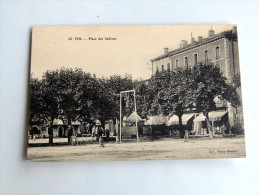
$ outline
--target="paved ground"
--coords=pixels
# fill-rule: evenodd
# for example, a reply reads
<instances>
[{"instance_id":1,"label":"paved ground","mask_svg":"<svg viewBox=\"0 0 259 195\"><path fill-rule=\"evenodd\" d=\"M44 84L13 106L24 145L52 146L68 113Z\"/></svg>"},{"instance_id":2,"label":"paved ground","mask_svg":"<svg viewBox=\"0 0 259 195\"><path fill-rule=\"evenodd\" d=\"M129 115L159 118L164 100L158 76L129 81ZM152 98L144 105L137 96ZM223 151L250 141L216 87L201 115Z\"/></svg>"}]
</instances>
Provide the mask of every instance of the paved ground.
<instances>
[{"instance_id":1,"label":"paved ground","mask_svg":"<svg viewBox=\"0 0 259 195\"><path fill-rule=\"evenodd\" d=\"M220 138L210 139L206 138L194 139L189 140L189 142L185 142L181 139L173 139L169 138L153 141L155 142L142 142L138 143L134 142L128 143L106 143L104 148L100 148L98 144L89 142L81 145L75 146L62 145L54 146L44 146L34 147L32 146L38 143L44 143L48 141L48 139L44 139L30 140L29 143L31 143L27 151L27 159L30 161L108 161L117 160L121 161L128 160L159 160L182 159L218 158L232 158L245 157L245 140L242 136L241 138ZM62 142L68 139L62 138L60 139L54 139L54 142ZM83 139L92 139L90 138L80 138Z\"/></svg>"}]
</instances>

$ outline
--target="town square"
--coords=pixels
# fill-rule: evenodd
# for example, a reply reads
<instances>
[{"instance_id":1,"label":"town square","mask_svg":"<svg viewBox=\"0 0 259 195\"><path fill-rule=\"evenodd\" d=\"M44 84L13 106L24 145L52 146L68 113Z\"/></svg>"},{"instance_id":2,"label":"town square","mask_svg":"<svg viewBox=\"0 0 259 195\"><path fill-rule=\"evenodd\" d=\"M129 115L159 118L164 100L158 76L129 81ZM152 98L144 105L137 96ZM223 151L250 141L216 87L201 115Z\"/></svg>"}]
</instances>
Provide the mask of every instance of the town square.
<instances>
[{"instance_id":1,"label":"town square","mask_svg":"<svg viewBox=\"0 0 259 195\"><path fill-rule=\"evenodd\" d=\"M29 116L27 161L70 161L155 160L213 158L238 158L245 157L245 146L241 84L239 61L237 27L233 25L221 25L207 26L207 34L197 35L206 26L175 26L124 26L90 27L34 27L32 35L32 65L30 80L30 109ZM168 45L167 41L171 41L171 37L164 38L163 34L177 33L177 29L191 35L184 40L178 40L179 46L161 48L163 52L158 52L156 45L163 40L163 45ZM92 33L98 29L95 36L100 38L102 34L107 33L116 38L109 41L84 37L80 33ZM162 39L150 47L152 43L151 38L156 35ZM50 34L64 32L63 38L59 37L55 39ZM144 58L142 64L136 65L138 60ZM78 66L82 62L93 65ZM49 65L55 63L60 64L54 68ZM148 32L155 32L147 35L147 40L143 35ZM70 50L59 49L60 45ZM137 57L128 57L129 53ZM102 65L109 62L114 65ZM134 66L136 70L132 70L129 66ZM66 65L69 60L72 65ZM124 48L128 55L123 53ZM128 47L123 47L126 42ZM152 53L153 47L156 52ZM220 32L215 32L215 28ZM42 46L43 42L47 44ZM78 59L80 54L82 58ZM124 63L128 65L119 65Z\"/></svg>"},{"instance_id":2,"label":"town square","mask_svg":"<svg viewBox=\"0 0 259 195\"><path fill-rule=\"evenodd\" d=\"M31 139L29 142L35 145L32 147L28 148L28 161L39 161L106 161L117 160L121 161L130 160L170 160L193 159L207 158L211 159L216 158L240 158L245 157L245 141L243 136L239 137L233 138L216 138L212 140L208 139L192 139L188 142L184 142L180 139L174 139L166 138L158 140L154 142L149 141L145 141L137 143L133 142L128 142L120 144L112 142L105 143L104 147L100 148L97 143L93 143L89 138L87 143L87 139L79 138L79 145L71 146L67 146L66 142L67 140L63 138L56 138L56 146L51 147L47 147L47 139L37 139L34 143Z\"/></svg>"}]
</instances>

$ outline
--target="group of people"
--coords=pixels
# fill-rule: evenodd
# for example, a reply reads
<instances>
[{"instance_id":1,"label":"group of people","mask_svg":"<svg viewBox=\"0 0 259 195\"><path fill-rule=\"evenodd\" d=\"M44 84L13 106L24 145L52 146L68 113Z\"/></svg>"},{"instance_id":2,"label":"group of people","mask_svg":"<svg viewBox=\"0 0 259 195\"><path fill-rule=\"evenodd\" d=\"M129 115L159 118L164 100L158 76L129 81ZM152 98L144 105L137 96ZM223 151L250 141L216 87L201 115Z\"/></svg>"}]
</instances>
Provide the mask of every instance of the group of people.
<instances>
[{"instance_id":1,"label":"group of people","mask_svg":"<svg viewBox=\"0 0 259 195\"><path fill-rule=\"evenodd\" d=\"M92 137L96 137L96 141L99 142L99 146L102 147L104 147L104 141L108 142L109 140L110 135L110 131L107 129L104 131L103 127L100 125L96 126L93 126L92 131ZM70 145L74 145L74 141L75 142L77 143L77 139L75 135L73 133L73 129L70 124L68 127L68 144Z\"/></svg>"},{"instance_id":2,"label":"group of people","mask_svg":"<svg viewBox=\"0 0 259 195\"><path fill-rule=\"evenodd\" d=\"M222 135L226 135L225 134L228 129L227 124L226 126L224 122L220 128L221 128ZM184 142L188 142L189 140L189 135L188 130L185 130L184 133Z\"/></svg>"},{"instance_id":3,"label":"group of people","mask_svg":"<svg viewBox=\"0 0 259 195\"><path fill-rule=\"evenodd\" d=\"M105 130L105 132L102 126L95 126L94 128L93 126L92 133L92 137L96 137L96 141L99 142L99 147L104 147L104 139L105 137L105 141L108 142L109 140L110 133L108 129Z\"/></svg>"}]
</instances>

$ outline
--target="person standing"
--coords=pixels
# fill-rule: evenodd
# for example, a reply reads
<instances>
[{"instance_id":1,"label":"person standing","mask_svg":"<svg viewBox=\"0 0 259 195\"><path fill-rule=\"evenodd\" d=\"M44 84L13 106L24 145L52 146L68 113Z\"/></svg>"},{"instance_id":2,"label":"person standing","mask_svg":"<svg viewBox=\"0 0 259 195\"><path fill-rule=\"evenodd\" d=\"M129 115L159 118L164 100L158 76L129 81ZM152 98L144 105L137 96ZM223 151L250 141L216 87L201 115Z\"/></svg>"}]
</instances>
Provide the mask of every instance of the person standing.
<instances>
[{"instance_id":1,"label":"person standing","mask_svg":"<svg viewBox=\"0 0 259 195\"><path fill-rule=\"evenodd\" d=\"M95 126L93 125L92 124L90 128L91 130L92 143L94 141L95 133Z\"/></svg>"},{"instance_id":2,"label":"person standing","mask_svg":"<svg viewBox=\"0 0 259 195\"><path fill-rule=\"evenodd\" d=\"M68 125L68 145L71 145L71 137L73 134L73 130L71 126L72 125Z\"/></svg>"},{"instance_id":3,"label":"person standing","mask_svg":"<svg viewBox=\"0 0 259 195\"><path fill-rule=\"evenodd\" d=\"M94 137L96 133L95 132L96 126L94 124L91 128L91 133L92 137Z\"/></svg>"},{"instance_id":4,"label":"person standing","mask_svg":"<svg viewBox=\"0 0 259 195\"><path fill-rule=\"evenodd\" d=\"M184 142L188 142L188 130L185 130L184 138Z\"/></svg>"},{"instance_id":5,"label":"person standing","mask_svg":"<svg viewBox=\"0 0 259 195\"><path fill-rule=\"evenodd\" d=\"M108 129L107 128L105 132L106 136L106 142L110 141L109 140L110 133Z\"/></svg>"},{"instance_id":6,"label":"person standing","mask_svg":"<svg viewBox=\"0 0 259 195\"><path fill-rule=\"evenodd\" d=\"M99 143L99 147L104 147L104 142L102 137L103 133L103 130L101 126L99 126L98 129L98 133Z\"/></svg>"},{"instance_id":7,"label":"person standing","mask_svg":"<svg viewBox=\"0 0 259 195\"><path fill-rule=\"evenodd\" d=\"M223 125L221 127L223 137L224 136L226 132L227 128L223 122Z\"/></svg>"}]
</instances>

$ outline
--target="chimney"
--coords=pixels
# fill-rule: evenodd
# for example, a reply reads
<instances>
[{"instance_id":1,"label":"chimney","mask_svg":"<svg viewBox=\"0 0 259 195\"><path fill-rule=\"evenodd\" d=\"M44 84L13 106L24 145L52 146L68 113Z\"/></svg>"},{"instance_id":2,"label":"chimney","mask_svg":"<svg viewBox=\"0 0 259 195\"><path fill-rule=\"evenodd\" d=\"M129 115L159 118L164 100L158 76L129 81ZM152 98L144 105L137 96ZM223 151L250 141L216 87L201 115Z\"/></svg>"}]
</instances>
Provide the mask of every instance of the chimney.
<instances>
[{"instance_id":1,"label":"chimney","mask_svg":"<svg viewBox=\"0 0 259 195\"><path fill-rule=\"evenodd\" d=\"M195 38L192 37L191 39L191 43L194 44L195 42Z\"/></svg>"},{"instance_id":2,"label":"chimney","mask_svg":"<svg viewBox=\"0 0 259 195\"><path fill-rule=\"evenodd\" d=\"M164 54L168 54L168 48L164 48Z\"/></svg>"},{"instance_id":3,"label":"chimney","mask_svg":"<svg viewBox=\"0 0 259 195\"><path fill-rule=\"evenodd\" d=\"M233 26L232 32L233 34L237 34L237 26Z\"/></svg>"},{"instance_id":4,"label":"chimney","mask_svg":"<svg viewBox=\"0 0 259 195\"><path fill-rule=\"evenodd\" d=\"M215 31L212 29L211 28L208 32L208 37L211 37L215 35Z\"/></svg>"},{"instance_id":5,"label":"chimney","mask_svg":"<svg viewBox=\"0 0 259 195\"><path fill-rule=\"evenodd\" d=\"M198 36L198 41L201 41L203 37L202 36Z\"/></svg>"},{"instance_id":6,"label":"chimney","mask_svg":"<svg viewBox=\"0 0 259 195\"><path fill-rule=\"evenodd\" d=\"M187 46L187 41L186 40L182 40L180 46L181 44L181 48Z\"/></svg>"}]
</instances>

